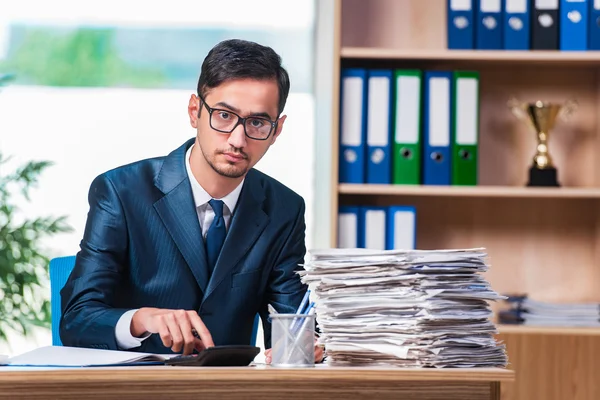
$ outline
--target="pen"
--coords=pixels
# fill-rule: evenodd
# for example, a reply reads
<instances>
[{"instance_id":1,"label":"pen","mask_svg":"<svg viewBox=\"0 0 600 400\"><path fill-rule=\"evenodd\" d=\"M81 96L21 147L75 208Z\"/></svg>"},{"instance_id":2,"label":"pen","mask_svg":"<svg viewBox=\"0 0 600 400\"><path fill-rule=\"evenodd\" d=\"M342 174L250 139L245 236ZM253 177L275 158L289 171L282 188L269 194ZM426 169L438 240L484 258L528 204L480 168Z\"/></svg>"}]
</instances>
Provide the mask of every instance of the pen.
<instances>
[{"instance_id":1,"label":"pen","mask_svg":"<svg viewBox=\"0 0 600 400\"><path fill-rule=\"evenodd\" d=\"M309 300L310 294L310 289L308 289L305 294L296 312L296 314L303 314L303 310L306 304ZM299 322L299 318L295 318L292 322L291 326L289 328L294 329Z\"/></svg>"},{"instance_id":2,"label":"pen","mask_svg":"<svg viewBox=\"0 0 600 400\"><path fill-rule=\"evenodd\" d=\"M310 289L308 289L305 294L296 312L296 314L301 314L303 309L308 301L309 299L310 293Z\"/></svg>"},{"instance_id":3,"label":"pen","mask_svg":"<svg viewBox=\"0 0 600 400\"><path fill-rule=\"evenodd\" d=\"M298 317L296 322L295 320L291 328L295 334L299 329L304 327L304 325L297 326L299 323L302 324L301 320L302 319ZM312 314L311 311L314 312L314 307L315 303L311 302L309 306L302 313L303 315L307 315ZM304 319L304 323L305 325L307 319L305 317Z\"/></svg>"}]
</instances>

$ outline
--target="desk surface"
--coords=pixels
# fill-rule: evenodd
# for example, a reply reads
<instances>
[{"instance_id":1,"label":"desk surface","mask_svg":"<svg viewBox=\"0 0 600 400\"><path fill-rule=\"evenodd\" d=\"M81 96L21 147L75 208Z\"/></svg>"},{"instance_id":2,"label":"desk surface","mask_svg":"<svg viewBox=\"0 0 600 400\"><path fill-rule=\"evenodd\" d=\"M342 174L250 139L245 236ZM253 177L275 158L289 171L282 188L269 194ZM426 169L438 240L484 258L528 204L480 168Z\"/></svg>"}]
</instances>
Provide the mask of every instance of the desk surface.
<instances>
[{"instance_id":1,"label":"desk surface","mask_svg":"<svg viewBox=\"0 0 600 400\"><path fill-rule=\"evenodd\" d=\"M77 379L107 379L114 381L135 379L144 381L169 380L205 380L226 382L231 381L247 381L300 380L306 383L323 380L334 380L339 382L360 380L367 381L403 380L407 381L457 381L472 382L476 381L493 382L509 382L514 380L514 372L507 369L485 368L439 369L407 368L349 367L318 366L314 368L278 368L261 365L250 367L185 367L163 366L131 367L50 368L24 367L8 367L0 368L0 383L21 381L28 382L33 378L46 381L61 381Z\"/></svg>"},{"instance_id":2,"label":"desk surface","mask_svg":"<svg viewBox=\"0 0 600 400\"><path fill-rule=\"evenodd\" d=\"M413 399L499 399L500 383L513 381L514 371L501 369L413 369L362 367L340 367L318 366L314 368L292 369L282 369L260 365L255 367L235 368L223 367L215 368L156 366L141 367L43 368L8 367L0 368L0 398L106 399L169 398L177 399L198 398L238 399L243 398L285 398L286 400L315 397L321 399L358 399L376 395L379 399L409 397Z\"/></svg>"}]
</instances>

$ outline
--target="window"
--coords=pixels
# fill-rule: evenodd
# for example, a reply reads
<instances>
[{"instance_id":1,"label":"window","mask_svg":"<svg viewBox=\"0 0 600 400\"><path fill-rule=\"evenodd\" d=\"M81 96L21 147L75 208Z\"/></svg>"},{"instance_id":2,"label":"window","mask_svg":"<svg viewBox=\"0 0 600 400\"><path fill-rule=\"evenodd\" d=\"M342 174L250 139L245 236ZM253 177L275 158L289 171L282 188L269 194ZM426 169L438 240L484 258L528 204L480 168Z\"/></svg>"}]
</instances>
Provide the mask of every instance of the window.
<instances>
[{"instance_id":1,"label":"window","mask_svg":"<svg viewBox=\"0 0 600 400\"><path fill-rule=\"evenodd\" d=\"M283 134L256 167L292 188L305 198L307 205L307 247L311 246L313 179L314 99L312 91L314 18L315 6L313 1L287 2L284 11L279 0L226 0L219 2L200 0L170 0L169 7L153 6L142 0L106 1L95 4L73 0L25 0L4 6L0 18L0 73L15 73L15 81L0 92L0 152L13 157L12 163L18 164L32 159L53 161L54 165L45 171L30 203L21 206L28 215L66 215L75 232L58 236L45 243L51 256L76 254L82 236L88 210L87 193L93 178L104 171L142 158L165 155L194 135L186 115L189 96L195 90L201 63L210 48L221 40L234 37L252 40L273 47L281 56L291 78L291 91L284 114L288 115ZM17 353L26 349L15 346L11 351Z\"/></svg>"}]
</instances>

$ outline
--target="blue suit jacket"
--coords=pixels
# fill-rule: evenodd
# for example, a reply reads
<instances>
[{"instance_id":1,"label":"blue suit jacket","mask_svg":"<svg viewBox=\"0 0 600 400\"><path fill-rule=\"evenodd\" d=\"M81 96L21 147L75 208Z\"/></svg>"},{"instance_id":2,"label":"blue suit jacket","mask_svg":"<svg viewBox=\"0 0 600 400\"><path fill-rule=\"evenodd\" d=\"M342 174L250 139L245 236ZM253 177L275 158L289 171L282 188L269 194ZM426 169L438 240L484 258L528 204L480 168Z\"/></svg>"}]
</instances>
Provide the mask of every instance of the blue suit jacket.
<instances>
[{"instance_id":1,"label":"blue suit jacket","mask_svg":"<svg viewBox=\"0 0 600 400\"><path fill-rule=\"evenodd\" d=\"M91 185L89 193L90 207L84 234L74 269L61 293L62 309L60 336L64 345L118 350L114 331L118 320L129 309L144 307L196 310L211 333L215 345L236 344L250 344L255 314L260 311L265 332L265 347L270 347L270 324L267 319L267 304L271 304L280 312L295 312L306 290L295 271L299 270L305 254L305 204L301 197L277 181L254 169L249 171L232 217L227 236L212 276L208 275L207 258L185 164L185 153L195 140L191 139L165 157L144 160L109 171L97 177ZM156 333L145 340L142 346L131 350L158 353L171 353Z\"/></svg>"}]
</instances>

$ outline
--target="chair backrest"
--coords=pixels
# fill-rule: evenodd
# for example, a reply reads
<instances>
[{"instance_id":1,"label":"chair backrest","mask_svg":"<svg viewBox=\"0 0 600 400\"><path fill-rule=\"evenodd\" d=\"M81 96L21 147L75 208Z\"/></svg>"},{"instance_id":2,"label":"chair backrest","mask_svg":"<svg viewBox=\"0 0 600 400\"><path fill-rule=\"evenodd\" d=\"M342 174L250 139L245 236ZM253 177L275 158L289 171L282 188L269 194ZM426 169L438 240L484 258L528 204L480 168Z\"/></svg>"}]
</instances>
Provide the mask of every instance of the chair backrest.
<instances>
[{"instance_id":1,"label":"chair backrest","mask_svg":"<svg viewBox=\"0 0 600 400\"><path fill-rule=\"evenodd\" d=\"M52 346L61 346L62 344L59 333L59 327L61 315L61 300L60 291L64 286L75 264L76 256L67 256L63 257L58 257L51 260L49 266L51 293L51 315L52 337ZM251 344L255 345L257 339L258 325L260 321L259 313L255 317L253 330L251 340Z\"/></svg>"},{"instance_id":2,"label":"chair backrest","mask_svg":"<svg viewBox=\"0 0 600 400\"><path fill-rule=\"evenodd\" d=\"M59 327L61 315L61 300L60 291L64 286L75 264L76 256L66 256L64 257L58 257L51 260L49 266L51 294L51 315L52 337L52 345L57 346L61 346L62 344L59 333Z\"/></svg>"}]
</instances>

